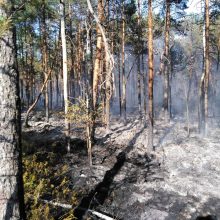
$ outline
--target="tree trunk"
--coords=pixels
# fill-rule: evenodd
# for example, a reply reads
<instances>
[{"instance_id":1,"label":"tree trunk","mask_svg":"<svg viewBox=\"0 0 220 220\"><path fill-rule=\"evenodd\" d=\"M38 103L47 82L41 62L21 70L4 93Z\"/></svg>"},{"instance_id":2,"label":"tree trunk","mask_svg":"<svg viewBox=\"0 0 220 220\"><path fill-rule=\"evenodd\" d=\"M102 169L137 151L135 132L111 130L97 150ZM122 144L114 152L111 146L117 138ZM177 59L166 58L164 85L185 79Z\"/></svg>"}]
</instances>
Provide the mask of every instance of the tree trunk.
<instances>
[{"instance_id":1,"label":"tree trunk","mask_svg":"<svg viewBox=\"0 0 220 220\"><path fill-rule=\"evenodd\" d=\"M101 71L101 63L102 57L103 41L101 31L98 24L97 24L96 28L97 32L96 52L93 73L93 90L92 88L93 93L92 97L93 101L93 111L95 112L97 108L98 96L98 88ZM104 18L104 4L103 0L98 0L98 18L100 22L101 24ZM93 114L94 115L93 118L91 136L92 134L92 141L94 141L95 131L95 115Z\"/></svg>"},{"instance_id":2,"label":"tree trunk","mask_svg":"<svg viewBox=\"0 0 220 220\"><path fill-rule=\"evenodd\" d=\"M95 110L97 106L98 94L98 88L99 80L101 72L101 65L102 55L103 41L101 31L98 25L97 26L96 28L97 32L97 37L96 50L96 54L94 66L93 75L93 106ZM100 22L102 23L103 19L104 19L104 15L103 0L98 0L98 17Z\"/></svg>"},{"instance_id":3,"label":"tree trunk","mask_svg":"<svg viewBox=\"0 0 220 220\"><path fill-rule=\"evenodd\" d=\"M208 121L208 99L209 85L210 71L209 54L209 27L210 23L209 18L209 0L206 0L205 3L205 42L206 40L205 49L205 89L205 98L204 102L205 114L205 134L207 133Z\"/></svg>"},{"instance_id":4,"label":"tree trunk","mask_svg":"<svg viewBox=\"0 0 220 220\"><path fill-rule=\"evenodd\" d=\"M64 100L64 104L65 122L65 132L67 143L67 150L69 153L70 149L70 124L66 116L68 113L69 100L68 99L68 80L67 61L67 52L66 43L65 24L65 5L64 0L60 0L61 21L61 34L62 48L62 52L63 70L63 84Z\"/></svg>"},{"instance_id":5,"label":"tree trunk","mask_svg":"<svg viewBox=\"0 0 220 220\"><path fill-rule=\"evenodd\" d=\"M34 109L40 98L49 80L49 78L52 72L52 67L51 69L46 77L39 93L32 105L29 107L26 114L24 123L27 128L28 126L28 121L29 115L33 109Z\"/></svg>"},{"instance_id":6,"label":"tree trunk","mask_svg":"<svg viewBox=\"0 0 220 220\"><path fill-rule=\"evenodd\" d=\"M141 20L141 13L140 4L140 0L138 0L138 43L137 47L138 45L138 49L137 52L138 50L137 66L138 78L137 83L138 81L137 85L138 89L138 105L139 115L141 118L141 70L140 72L141 66L141 53L140 55L141 49L141 22L140 24Z\"/></svg>"},{"instance_id":7,"label":"tree trunk","mask_svg":"<svg viewBox=\"0 0 220 220\"><path fill-rule=\"evenodd\" d=\"M0 90L0 126L1 130L0 141L0 219L25 219L24 204L24 196L22 174L22 166L21 137L20 114L19 84L19 77L16 66L16 49L15 44L16 40L11 27L0 37L0 40ZM0 18L8 18L5 9L9 8L11 1L7 0L2 0L6 7L0 6Z\"/></svg>"},{"instance_id":8,"label":"tree trunk","mask_svg":"<svg viewBox=\"0 0 220 220\"><path fill-rule=\"evenodd\" d=\"M153 149L153 128L154 124L153 113L153 89L154 71L154 66L153 61L154 63L153 56L153 24L152 5L152 1L150 0L148 0L148 100L148 119L149 123L148 138L148 151L152 151Z\"/></svg>"},{"instance_id":9,"label":"tree trunk","mask_svg":"<svg viewBox=\"0 0 220 220\"><path fill-rule=\"evenodd\" d=\"M119 46L118 49L118 82L119 98L119 107L120 119L122 116L122 105L121 90L121 58L120 53L121 55L120 48ZM119 21L119 16L117 16L117 30L119 34L120 30L120 25L118 19ZM119 37L118 39L118 43L120 46L121 41Z\"/></svg>"},{"instance_id":10,"label":"tree trunk","mask_svg":"<svg viewBox=\"0 0 220 220\"><path fill-rule=\"evenodd\" d=\"M165 42L164 59L164 100L163 107L166 121L170 119L169 108L170 89L169 80L169 67L170 63L169 52L169 46L170 28L170 0L166 0L166 13L165 30Z\"/></svg>"},{"instance_id":11,"label":"tree trunk","mask_svg":"<svg viewBox=\"0 0 220 220\"><path fill-rule=\"evenodd\" d=\"M46 21L46 5L45 0L43 0L43 4L42 19L42 52L43 66L44 78L46 78L48 74L47 72L48 70L48 62L47 45L47 38ZM49 102L48 85L48 81L45 86L45 112L46 120L48 123L49 119Z\"/></svg>"},{"instance_id":12,"label":"tree trunk","mask_svg":"<svg viewBox=\"0 0 220 220\"><path fill-rule=\"evenodd\" d=\"M120 63L121 65L120 56L120 51L118 51L118 82L119 96L119 107L120 117L122 117L122 105L121 90L121 67Z\"/></svg>"},{"instance_id":13,"label":"tree trunk","mask_svg":"<svg viewBox=\"0 0 220 220\"><path fill-rule=\"evenodd\" d=\"M204 41L204 74L202 75L200 88L200 92L199 111L199 131L202 135L206 135L207 134L208 116L208 102L209 82L210 72L209 53L209 27L210 23L209 16L209 0L205 0L205 14Z\"/></svg>"},{"instance_id":14,"label":"tree trunk","mask_svg":"<svg viewBox=\"0 0 220 220\"><path fill-rule=\"evenodd\" d=\"M91 120L91 116L93 108L92 92L93 76L93 64L92 59L93 55L92 44L92 34L91 25L89 28L86 22L86 24L86 68L87 77L86 86L86 91L87 99L86 97L87 105L87 116L89 120L90 118ZM92 166L92 123L88 120L87 124L86 125L86 131L87 137L86 135L87 141L87 145L88 159L90 167ZM89 13L88 18L88 23L91 23L90 17L91 17Z\"/></svg>"},{"instance_id":15,"label":"tree trunk","mask_svg":"<svg viewBox=\"0 0 220 220\"><path fill-rule=\"evenodd\" d=\"M70 94L73 98L73 103L75 103L76 94L75 93L75 82L74 65L74 46L72 41L71 39L70 44L71 61L70 74L70 78L72 83L71 84L71 92ZM73 15L71 5L71 1L69 0L69 34L72 40L74 38L73 34L72 17Z\"/></svg>"},{"instance_id":16,"label":"tree trunk","mask_svg":"<svg viewBox=\"0 0 220 220\"><path fill-rule=\"evenodd\" d=\"M144 122L145 120L144 124L145 128L147 125L146 121L147 117L147 99L146 101L147 93L147 87L146 83L147 85L146 76L144 65L144 54L142 54L142 65L143 81L143 89L144 105Z\"/></svg>"},{"instance_id":17,"label":"tree trunk","mask_svg":"<svg viewBox=\"0 0 220 220\"><path fill-rule=\"evenodd\" d=\"M126 117L127 119L126 112L126 85L125 68L125 21L124 2L123 0L122 11L122 56L121 54L122 62L122 100L121 104L122 110L122 119L124 124L126 124Z\"/></svg>"}]
</instances>

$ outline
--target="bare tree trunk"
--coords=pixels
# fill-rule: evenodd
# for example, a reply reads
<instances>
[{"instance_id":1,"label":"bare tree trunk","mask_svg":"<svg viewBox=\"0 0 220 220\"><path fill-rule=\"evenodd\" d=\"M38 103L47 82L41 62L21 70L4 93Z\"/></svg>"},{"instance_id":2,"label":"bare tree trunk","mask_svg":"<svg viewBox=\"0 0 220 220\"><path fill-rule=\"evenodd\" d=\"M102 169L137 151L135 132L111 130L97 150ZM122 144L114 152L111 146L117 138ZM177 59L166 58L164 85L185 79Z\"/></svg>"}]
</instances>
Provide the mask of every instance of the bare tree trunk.
<instances>
[{"instance_id":1,"label":"bare tree trunk","mask_svg":"<svg viewBox=\"0 0 220 220\"><path fill-rule=\"evenodd\" d=\"M146 75L144 67L144 54L142 54L142 65L143 81L143 89L144 105L144 125L147 126L146 120L147 118L147 99L146 101L147 93L147 87L146 89L147 85L146 87L147 82L146 79Z\"/></svg>"},{"instance_id":2,"label":"bare tree trunk","mask_svg":"<svg viewBox=\"0 0 220 220\"><path fill-rule=\"evenodd\" d=\"M88 158L89 166L92 167L92 146L91 131L91 125L89 121L88 121L86 125L86 132L87 146ZM90 113L91 115L90 108L90 103L89 96L87 96L87 101L86 99L87 105L87 112L88 110L87 114L90 119Z\"/></svg>"},{"instance_id":3,"label":"bare tree trunk","mask_svg":"<svg viewBox=\"0 0 220 220\"><path fill-rule=\"evenodd\" d=\"M122 11L122 56L121 54L122 62L122 103L121 101L122 107L122 119L124 124L126 124L126 118L127 120L126 111L126 84L125 67L125 15L124 2L123 0Z\"/></svg>"},{"instance_id":4,"label":"bare tree trunk","mask_svg":"<svg viewBox=\"0 0 220 220\"><path fill-rule=\"evenodd\" d=\"M121 89L121 58L120 53L121 55L120 48L119 46L118 49L118 82L119 98L119 105L120 119L122 116L122 104ZM120 29L119 18L117 15L117 29L118 33L120 33ZM118 43L120 46L121 42L121 40L119 37L118 39Z\"/></svg>"},{"instance_id":5,"label":"bare tree trunk","mask_svg":"<svg viewBox=\"0 0 220 220\"><path fill-rule=\"evenodd\" d=\"M138 78L137 82L138 86L137 84L138 90L138 105L139 115L141 118L141 70L140 72L141 64L141 55L140 57L141 47L142 46L141 43L141 17L140 0L138 0L138 48L137 52L138 50L137 66Z\"/></svg>"},{"instance_id":6,"label":"bare tree trunk","mask_svg":"<svg viewBox=\"0 0 220 220\"><path fill-rule=\"evenodd\" d=\"M46 78L48 74L48 62L47 39L46 21L46 5L45 0L43 0L43 4L42 19L42 40L43 38L42 47L42 51L43 67L44 77ZM49 119L49 102L48 85L48 81L45 86L45 110L46 120L48 123Z\"/></svg>"},{"instance_id":7,"label":"bare tree trunk","mask_svg":"<svg viewBox=\"0 0 220 220\"><path fill-rule=\"evenodd\" d=\"M93 104L92 95L92 91L93 85L92 87L93 81L93 64L92 59L93 55L92 46L92 30L90 18L91 17L89 13L88 18L88 23L86 23L86 47L86 62L87 72L86 91L87 99L86 97L87 105L87 115L90 120L92 116ZM86 131L87 137L86 135L87 141L87 147L88 157L90 168L92 165L92 141L93 143L92 136L92 128L93 124L92 124L89 119L86 125Z\"/></svg>"},{"instance_id":8,"label":"bare tree trunk","mask_svg":"<svg viewBox=\"0 0 220 220\"><path fill-rule=\"evenodd\" d=\"M191 66L189 77L187 75L186 81L187 87L184 83L185 98L186 104L186 112L187 128L187 134L188 138L190 134L190 125L189 110L189 103L190 93L192 81L191 83L192 78L191 80L192 76L192 68Z\"/></svg>"},{"instance_id":9,"label":"bare tree trunk","mask_svg":"<svg viewBox=\"0 0 220 220\"><path fill-rule=\"evenodd\" d=\"M153 24L152 5L152 0L148 0L148 100L149 98L148 105L148 119L149 123L148 138L148 151L152 151L153 149L153 128L154 124L153 105L153 90L154 72L154 66L153 61L154 63L153 56Z\"/></svg>"},{"instance_id":10,"label":"bare tree trunk","mask_svg":"<svg viewBox=\"0 0 220 220\"><path fill-rule=\"evenodd\" d=\"M112 71L109 70L109 62L107 56L108 58L108 54L105 54L105 59L106 77L106 87L105 96L106 100L105 110L106 126L106 130L109 131L110 127L110 106L112 86L112 79L113 75ZM110 2L111 1L107 0L107 15L106 20L109 24L108 28L113 34L113 30L111 30L111 26L109 17L110 15ZM111 43L111 52L113 55L114 46L113 41L113 37L112 33L109 37L108 35L109 39L111 37L112 42Z\"/></svg>"},{"instance_id":11,"label":"bare tree trunk","mask_svg":"<svg viewBox=\"0 0 220 220\"><path fill-rule=\"evenodd\" d=\"M121 65L120 56L120 50L118 53L118 82L119 96L119 107L120 117L122 117L122 104L121 89L121 67L120 63Z\"/></svg>"},{"instance_id":12,"label":"bare tree trunk","mask_svg":"<svg viewBox=\"0 0 220 220\"><path fill-rule=\"evenodd\" d=\"M93 103L94 109L96 109L98 96L98 87L101 70L102 51L103 45L103 41L101 33L101 31L98 25L97 25L96 29L97 31L97 35L96 52L96 56L94 65L93 76ZM101 23L103 21L104 17L104 11L103 4L103 0L98 0L98 17Z\"/></svg>"},{"instance_id":13,"label":"bare tree trunk","mask_svg":"<svg viewBox=\"0 0 220 220\"><path fill-rule=\"evenodd\" d=\"M63 84L64 100L64 104L65 122L65 132L67 144L67 150L69 153L70 149L70 124L67 118L69 102L68 97L68 79L67 60L67 52L66 43L65 24L65 4L64 0L60 0L60 4L61 20L61 34L62 48L62 52L63 70Z\"/></svg>"},{"instance_id":14,"label":"bare tree trunk","mask_svg":"<svg viewBox=\"0 0 220 220\"><path fill-rule=\"evenodd\" d=\"M75 87L75 81L74 64L74 46L72 41L71 39L70 45L71 61L70 73L70 77L72 81L71 90L71 94L73 98L73 103L75 103L75 100L74 99L76 98ZM69 0L69 23L70 21L69 26L70 26L69 29L69 34L71 38L72 40L74 36L73 37L72 17L73 15L71 5L71 1Z\"/></svg>"},{"instance_id":15,"label":"bare tree trunk","mask_svg":"<svg viewBox=\"0 0 220 220\"><path fill-rule=\"evenodd\" d=\"M97 107L98 97L98 88L101 71L101 63L102 57L103 41L101 31L98 24L97 24L96 28L97 32L96 52L95 63L94 61L93 78L93 96L92 94L93 102L93 111L96 111ZM104 10L103 6L104 4L103 0L98 0L98 18L100 22L102 22L104 18ZM95 118L93 118L92 133L92 139L94 142L95 130Z\"/></svg>"},{"instance_id":16,"label":"bare tree trunk","mask_svg":"<svg viewBox=\"0 0 220 220\"><path fill-rule=\"evenodd\" d=\"M21 138L20 109L19 86L19 76L16 65L16 43L15 28L13 33L13 28L11 27L2 34L0 41L0 91L0 126L1 130L0 141L0 219L11 219L15 220L26 219L24 208L24 195L22 173L22 165ZM4 19L8 18L8 9L13 6L12 1L6 0L2 0L0 7L0 17Z\"/></svg>"},{"instance_id":17,"label":"bare tree trunk","mask_svg":"<svg viewBox=\"0 0 220 220\"><path fill-rule=\"evenodd\" d=\"M217 55L217 68L216 66L217 72L219 70L220 58L220 38L219 41L219 45Z\"/></svg>"},{"instance_id":18,"label":"bare tree trunk","mask_svg":"<svg viewBox=\"0 0 220 220\"><path fill-rule=\"evenodd\" d=\"M106 129L109 130L110 128L110 108L111 92L112 88L111 86L112 84L111 85L112 78L110 70L109 72L109 67L107 59L105 63L106 65Z\"/></svg>"},{"instance_id":19,"label":"bare tree trunk","mask_svg":"<svg viewBox=\"0 0 220 220\"><path fill-rule=\"evenodd\" d=\"M205 49L205 89L205 102L204 100L205 106L205 134L207 133L208 125L208 103L209 99L208 98L209 86L210 70L209 53L209 28L210 24L209 15L209 0L206 0L205 3L205 42L206 40Z\"/></svg>"},{"instance_id":20,"label":"bare tree trunk","mask_svg":"<svg viewBox=\"0 0 220 220\"><path fill-rule=\"evenodd\" d=\"M165 117L166 121L170 119L169 108L170 88L169 81L169 74L170 76L169 69L170 62L169 53L169 47L170 29L170 1L168 0L166 0L166 13L165 30L165 43L164 60L164 101L163 105Z\"/></svg>"},{"instance_id":21,"label":"bare tree trunk","mask_svg":"<svg viewBox=\"0 0 220 220\"><path fill-rule=\"evenodd\" d=\"M209 28L210 24L209 15L209 0L205 0L205 14L204 41L204 74L202 75L200 87L200 93L199 112L199 130L201 134L206 135L207 135L208 117L208 98L209 86L210 70L209 51Z\"/></svg>"}]
</instances>

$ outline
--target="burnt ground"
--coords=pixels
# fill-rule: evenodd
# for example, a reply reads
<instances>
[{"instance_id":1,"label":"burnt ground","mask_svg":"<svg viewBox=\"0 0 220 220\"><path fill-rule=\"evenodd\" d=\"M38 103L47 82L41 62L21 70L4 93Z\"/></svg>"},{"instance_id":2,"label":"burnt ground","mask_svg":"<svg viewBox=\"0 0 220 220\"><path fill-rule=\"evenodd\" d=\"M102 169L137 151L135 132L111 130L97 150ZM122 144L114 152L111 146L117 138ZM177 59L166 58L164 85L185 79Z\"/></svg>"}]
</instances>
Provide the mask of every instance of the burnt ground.
<instances>
[{"instance_id":1,"label":"burnt ground","mask_svg":"<svg viewBox=\"0 0 220 220\"><path fill-rule=\"evenodd\" d=\"M202 137L197 133L196 125L191 124L191 133L188 138L187 135L185 124L181 119L175 119L168 124L163 120L155 120L154 139L155 153L151 155L147 154L146 144L147 136L147 131L142 122L134 117L130 118L126 126L119 122L117 118L112 119L111 131L106 132L104 127L98 127L96 135L97 141L93 149L93 166L90 170L88 166L86 144L84 138L83 128L72 128L71 152L67 154L65 148L65 144L62 129L63 125L62 118L58 115L53 115L49 123L41 122L43 116L38 114L34 116L30 122L31 127L23 130L23 146L31 151L39 146L57 152L62 152L63 158L63 163L68 163L70 167L70 171L72 178L72 187L75 191L83 189L84 193L81 197L79 206L75 210L75 215L80 219L91 214L86 212L87 208L106 213L116 219L147 220L176 220L195 219L200 216L205 216L212 215L214 219L220 219L220 129L217 123L212 122L212 129L207 137ZM93 215L89 217L96 219Z\"/></svg>"}]
</instances>

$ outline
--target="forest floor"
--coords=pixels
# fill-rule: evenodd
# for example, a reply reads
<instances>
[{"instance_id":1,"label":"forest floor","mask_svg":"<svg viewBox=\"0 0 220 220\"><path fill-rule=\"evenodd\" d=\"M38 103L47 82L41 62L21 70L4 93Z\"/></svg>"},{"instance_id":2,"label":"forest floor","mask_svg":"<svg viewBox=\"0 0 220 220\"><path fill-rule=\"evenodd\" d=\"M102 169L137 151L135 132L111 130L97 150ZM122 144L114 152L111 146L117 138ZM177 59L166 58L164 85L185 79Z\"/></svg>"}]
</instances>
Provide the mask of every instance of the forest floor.
<instances>
[{"instance_id":1,"label":"forest floor","mask_svg":"<svg viewBox=\"0 0 220 220\"><path fill-rule=\"evenodd\" d=\"M180 119L175 119L168 123L161 119L155 121L154 138L155 153L151 155L147 154L146 144L147 130L141 121L134 117L130 117L126 126L119 122L118 118L112 118L110 131L107 132L104 127L98 127L96 135L97 141L93 149L93 167L90 169L88 165L86 145L84 138L83 128L72 128L71 152L66 155L65 150L64 138L62 131L63 124L62 117L56 114L53 115L48 123L44 122L41 114L36 114L30 121L31 127L23 129L23 143L25 143L25 151L34 153L39 145L41 149L46 148L58 153L63 152L63 157L60 163L68 164L70 169L71 183L72 190L84 192L80 195L78 207L75 210L75 215L81 220L87 208L91 209L104 213L117 219L134 220L176 220L195 219L199 216L205 216L210 215L215 216L220 220L220 127L216 124L212 123L213 127L207 137L201 137L196 131L196 126L191 124L191 132L188 138L186 128L184 121ZM91 218L96 219L93 214ZM90 215L89 211L86 216Z\"/></svg>"}]
</instances>

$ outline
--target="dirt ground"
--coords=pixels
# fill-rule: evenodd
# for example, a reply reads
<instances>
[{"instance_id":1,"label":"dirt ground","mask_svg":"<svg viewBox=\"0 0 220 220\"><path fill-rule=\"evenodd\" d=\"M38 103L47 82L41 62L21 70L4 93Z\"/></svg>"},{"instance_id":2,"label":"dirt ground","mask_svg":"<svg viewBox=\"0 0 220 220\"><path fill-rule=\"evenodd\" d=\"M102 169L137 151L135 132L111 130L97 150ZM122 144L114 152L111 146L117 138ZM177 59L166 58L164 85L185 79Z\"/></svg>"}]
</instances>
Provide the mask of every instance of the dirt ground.
<instances>
[{"instance_id":1,"label":"dirt ground","mask_svg":"<svg viewBox=\"0 0 220 220\"><path fill-rule=\"evenodd\" d=\"M220 219L220 129L217 123L212 122L212 129L207 137L202 137L197 133L196 124L191 124L191 133L188 138L184 121L180 119L175 119L168 123L163 120L155 120L154 139L155 152L152 154L147 154L146 142L147 138L147 130L144 126L142 121L134 117L129 117L126 127L116 118L112 118L111 130L107 132L102 126L98 128L96 134L97 142L93 148L93 166L90 170L88 166L86 146L84 139L84 135L83 128L72 128L71 152L63 156L63 163L67 163L71 166L72 183L73 189L79 189L83 188L86 193L82 197L81 202L75 212L79 219L84 215L91 215L85 211L88 208L102 212L117 219L134 220L180 220L195 219L200 216L205 216L212 215L214 219ZM65 148L62 129L63 123L60 117L54 115L49 123L41 122L43 117L39 115L33 117L29 124L33 127L23 129L23 137L24 141L34 144L47 145L61 145L65 151ZM93 215L91 219L96 219Z\"/></svg>"}]
</instances>

